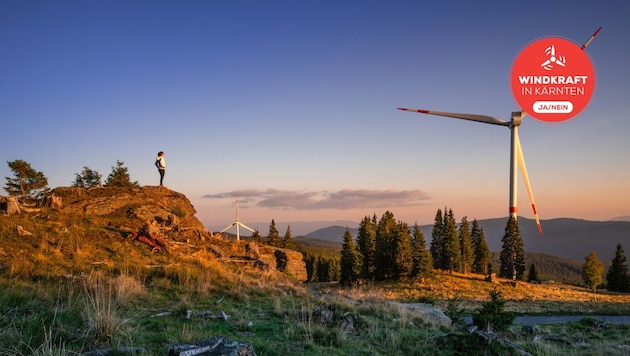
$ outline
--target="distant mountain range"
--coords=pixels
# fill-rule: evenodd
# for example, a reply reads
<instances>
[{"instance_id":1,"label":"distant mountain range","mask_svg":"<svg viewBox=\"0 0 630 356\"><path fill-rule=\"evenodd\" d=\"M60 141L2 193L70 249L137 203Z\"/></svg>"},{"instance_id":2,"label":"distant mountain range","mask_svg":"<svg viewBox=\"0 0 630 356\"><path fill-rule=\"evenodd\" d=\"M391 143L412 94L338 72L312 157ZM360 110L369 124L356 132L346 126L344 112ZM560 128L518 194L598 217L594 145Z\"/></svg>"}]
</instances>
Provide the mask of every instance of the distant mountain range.
<instances>
[{"instance_id":1,"label":"distant mountain range","mask_svg":"<svg viewBox=\"0 0 630 356\"><path fill-rule=\"evenodd\" d=\"M569 218L554 219L541 221L543 235L539 234L534 220L525 218L519 216L519 226L526 251L550 255L568 259L576 259L583 260L591 251L595 251L601 261L608 264L614 256L617 244L621 243L627 256L630 252L630 221L591 221ZM507 221L506 217L493 219L478 220L479 225L483 228L485 238L491 250L496 252L501 250L501 241ZM345 231L347 225L334 225L313 231L305 235L306 238L342 242ZM429 245L431 239L432 225L420 226ZM357 237L359 228L353 227L349 229L353 237Z\"/></svg>"}]
</instances>

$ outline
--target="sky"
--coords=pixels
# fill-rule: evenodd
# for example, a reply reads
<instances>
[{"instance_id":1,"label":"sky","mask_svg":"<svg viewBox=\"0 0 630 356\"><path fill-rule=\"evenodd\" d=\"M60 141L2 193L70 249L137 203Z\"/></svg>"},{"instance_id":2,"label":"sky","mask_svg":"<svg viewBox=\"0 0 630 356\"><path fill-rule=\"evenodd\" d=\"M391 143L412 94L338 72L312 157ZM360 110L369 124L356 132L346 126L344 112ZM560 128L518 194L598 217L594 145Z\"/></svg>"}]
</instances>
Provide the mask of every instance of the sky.
<instances>
[{"instance_id":1,"label":"sky","mask_svg":"<svg viewBox=\"0 0 630 356\"><path fill-rule=\"evenodd\" d=\"M603 29L586 50L595 68L597 86L588 106L573 119L560 123L545 123L526 116L518 132L541 220L568 217L599 221L630 214L630 130L629 1L554 1L312 1L220 1L18 1L0 0L0 160L0 177L13 177L6 163L21 158L46 175L50 187L69 186L86 165L106 178L120 159L128 169L132 179L142 185L159 185L159 176L154 164L157 151L164 151L167 167L164 186L188 196L197 211L197 217L207 226L224 226L235 220L235 200L238 195L240 221L245 223L359 220L389 211L406 223L432 224L437 209L451 208L457 218L480 219L508 216L510 131L504 127L395 110L400 107L489 115L509 121L511 112L519 109L511 92L510 71L519 52L532 41L548 36L561 37L582 45L600 25ZM519 176L519 216L532 217L528 196ZM269 227L256 225L263 233Z\"/></svg>"}]
</instances>

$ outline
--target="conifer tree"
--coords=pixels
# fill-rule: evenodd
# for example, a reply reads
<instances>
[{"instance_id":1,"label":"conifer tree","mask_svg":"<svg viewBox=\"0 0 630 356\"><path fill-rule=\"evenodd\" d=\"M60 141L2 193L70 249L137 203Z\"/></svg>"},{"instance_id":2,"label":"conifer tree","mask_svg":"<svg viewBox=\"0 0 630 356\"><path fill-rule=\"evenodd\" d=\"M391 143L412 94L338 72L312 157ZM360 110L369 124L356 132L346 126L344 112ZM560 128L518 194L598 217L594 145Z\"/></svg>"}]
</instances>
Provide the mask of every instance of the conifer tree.
<instances>
[{"instance_id":1,"label":"conifer tree","mask_svg":"<svg viewBox=\"0 0 630 356\"><path fill-rule=\"evenodd\" d=\"M10 196L20 196L24 199L29 198L39 198L46 194L48 190L48 183L47 179L43 173L32 168L28 162L19 159L17 160L7 162L9 169L13 172L14 178L5 177L6 181L4 189Z\"/></svg>"},{"instance_id":2,"label":"conifer tree","mask_svg":"<svg viewBox=\"0 0 630 356\"><path fill-rule=\"evenodd\" d=\"M282 242L282 247L289 249L295 249L295 242L292 237L291 228L290 230L290 225L288 225Z\"/></svg>"},{"instance_id":3,"label":"conifer tree","mask_svg":"<svg viewBox=\"0 0 630 356\"><path fill-rule=\"evenodd\" d=\"M505 229L505 233L502 239L502 249L500 253L500 268L499 277L511 279L513 280L522 279L525 272L525 256L523 243L517 221L512 215L509 219Z\"/></svg>"},{"instance_id":4,"label":"conifer tree","mask_svg":"<svg viewBox=\"0 0 630 356\"><path fill-rule=\"evenodd\" d=\"M397 279L401 279L409 277L413 268L412 245L412 239L409 228L407 224L399 221L396 225L396 229L394 234L393 249L393 277Z\"/></svg>"},{"instance_id":5,"label":"conifer tree","mask_svg":"<svg viewBox=\"0 0 630 356\"><path fill-rule=\"evenodd\" d=\"M267 244L273 246L280 247L280 243L279 232L276 227L275 221L273 218L269 226L269 230L267 238Z\"/></svg>"},{"instance_id":6,"label":"conifer tree","mask_svg":"<svg viewBox=\"0 0 630 356\"><path fill-rule=\"evenodd\" d=\"M255 230L252 234L250 238L250 241L256 242L260 243L261 241L261 235L259 231L257 230Z\"/></svg>"},{"instance_id":7,"label":"conifer tree","mask_svg":"<svg viewBox=\"0 0 630 356\"><path fill-rule=\"evenodd\" d=\"M491 259L491 253L488 245L485 239L483 229L479 225L475 218L472 223L471 238L473 247L474 255L474 259L472 269L472 273L484 274L484 275L488 273L488 265Z\"/></svg>"},{"instance_id":8,"label":"conifer tree","mask_svg":"<svg viewBox=\"0 0 630 356\"><path fill-rule=\"evenodd\" d=\"M444 226L442 212L439 208L436 213L431 235L432 239L430 245L430 252L433 260L433 264L435 269L445 269L442 263L443 232Z\"/></svg>"},{"instance_id":9,"label":"conifer tree","mask_svg":"<svg viewBox=\"0 0 630 356\"><path fill-rule=\"evenodd\" d=\"M340 258L340 284L347 286L354 284L358 281L361 273L361 259L353 238L347 226L343 237L343 241Z\"/></svg>"},{"instance_id":10,"label":"conifer tree","mask_svg":"<svg viewBox=\"0 0 630 356\"><path fill-rule=\"evenodd\" d=\"M537 270L536 269L534 264L532 263L530 266L527 279L528 282L537 281L535 282L540 282L540 278Z\"/></svg>"},{"instance_id":11,"label":"conifer tree","mask_svg":"<svg viewBox=\"0 0 630 356\"><path fill-rule=\"evenodd\" d=\"M112 171L105 181L105 186L112 187L135 187L139 186L138 181L131 182L129 173L128 168L124 166L124 162L117 160L115 168L112 165Z\"/></svg>"},{"instance_id":12,"label":"conifer tree","mask_svg":"<svg viewBox=\"0 0 630 356\"><path fill-rule=\"evenodd\" d=\"M452 274L453 271L458 270L461 262L461 252L458 233L455 218L451 208L447 214L445 214L444 222L442 251L442 264L445 270L447 270Z\"/></svg>"},{"instance_id":13,"label":"conifer tree","mask_svg":"<svg viewBox=\"0 0 630 356\"><path fill-rule=\"evenodd\" d=\"M376 278L380 280L388 279L394 277L394 242L396 231L396 222L393 215L390 211L386 211L378 222L376 232L376 258L375 262L376 268Z\"/></svg>"},{"instance_id":14,"label":"conifer tree","mask_svg":"<svg viewBox=\"0 0 630 356\"><path fill-rule=\"evenodd\" d=\"M461 261L459 271L462 273L467 274L471 272L473 261L474 263L474 256L472 244L471 235L470 225L467 220L467 216L463 216L459 229L459 239L461 254Z\"/></svg>"},{"instance_id":15,"label":"conifer tree","mask_svg":"<svg viewBox=\"0 0 630 356\"><path fill-rule=\"evenodd\" d=\"M630 292L630 277L624 251L622 245L618 244L616 248L615 256L609 268L606 277L608 291L623 292Z\"/></svg>"},{"instance_id":16,"label":"conifer tree","mask_svg":"<svg viewBox=\"0 0 630 356\"><path fill-rule=\"evenodd\" d=\"M423 278L429 276L433 269L433 261L430 252L426 247L426 240L417 222L413 227L412 238L413 236L412 249L413 268L411 275L414 277L418 277Z\"/></svg>"},{"instance_id":17,"label":"conifer tree","mask_svg":"<svg viewBox=\"0 0 630 356\"><path fill-rule=\"evenodd\" d=\"M590 289L595 293L598 285L600 285L603 281L603 277L604 265L599 259L594 250L585 258L585 262L582 268L582 278L584 283L586 287Z\"/></svg>"},{"instance_id":18,"label":"conifer tree","mask_svg":"<svg viewBox=\"0 0 630 356\"><path fill-rule=\"evenodd\" d=\"M362 278L367 280L375 278L376 265L375 261L376 257L376 215L373 215L372 220L366 215L359 225L357 240L357 246L362 257L362 263L361 274Z\"/></svg>"},{"instance_id":19,"label":"conifer tree","mask_svg":"<svg viewBox=\"0 0 630 356\"><path fill-rule=\"evenodd\" d=\"M98 171L93 170L84 165L82 173L75 173L75 179L72 185L74 187L81 187L88 188L97 187L102 186L101 175Z\"/></svg>"}]
</instances>

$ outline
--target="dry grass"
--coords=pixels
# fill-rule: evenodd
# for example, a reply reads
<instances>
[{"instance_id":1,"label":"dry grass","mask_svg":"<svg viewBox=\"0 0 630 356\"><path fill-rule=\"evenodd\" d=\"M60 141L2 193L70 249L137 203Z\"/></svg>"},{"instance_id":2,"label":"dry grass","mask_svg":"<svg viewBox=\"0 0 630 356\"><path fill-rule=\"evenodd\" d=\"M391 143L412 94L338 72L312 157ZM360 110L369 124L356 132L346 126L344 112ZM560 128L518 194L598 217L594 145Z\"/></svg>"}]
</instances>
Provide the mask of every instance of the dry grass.
<instances>
[{"instance_id":1,"label":"dry grass","mask_svg":"<svg viewBox=\"0 0 630 356\"><path fill-rule=\"evenodd\" d=\"M517 313L536 314L558 313L581 314L630 314L630 295L600 291L596 295L584 288L574 286L555 284L532 284L524 282L513 284L509 280L497 279L493 282L487 282L482 275L463 275L455 273L451 276L447 273L436 271L434 277L421 282L405 282L370 284L355 287L350 290L344 289L340 291L346 296L368 303L381 300L416 302L426 300L435 300L437 305L446 310L448 301L456 299L464 310L473 310L489 299L489 292L495 288L500 291L506 302L506 309ZM331 288L331 293L336 290Z\"/></svg>"}]
</instances>

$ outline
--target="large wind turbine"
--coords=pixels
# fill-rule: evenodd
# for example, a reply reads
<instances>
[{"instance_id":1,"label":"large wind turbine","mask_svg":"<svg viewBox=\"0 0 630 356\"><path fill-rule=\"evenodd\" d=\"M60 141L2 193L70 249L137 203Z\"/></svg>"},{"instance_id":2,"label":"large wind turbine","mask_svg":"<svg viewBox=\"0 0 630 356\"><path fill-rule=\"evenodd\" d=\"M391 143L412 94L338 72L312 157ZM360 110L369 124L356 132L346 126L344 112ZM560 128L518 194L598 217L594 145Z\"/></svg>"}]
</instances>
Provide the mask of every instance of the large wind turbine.
<instances>
[{"instance_id":1,"label":"large wind turbine","mask_svg":"<svg viewBox=\"0 0 630 356\"><path fill-rule=\"evenodd\" d=\"M512 112L510 121L506 121L498 118L482 115L442 112L419 109L401 108L397 108L400 110L455 118L508 127L511 132L510 174L509 195L509 216L517 219L517 161L520 168L529 195L537 225L539 233L543 234L535 204L532 190L527 173L519 138L518 133L518 127L521 123L525 113L521 111Z\"/></svg>"},{"instance_id":2,"label":"large wind turbine","mask_svg":"<svg viewBox=\"0 0 630 356\"><path fill-rule=\"evenodd\" d=\"M537 212L530 182L528 176L518 134L518 127L521 123L525 113L521 111L512 112L511 120L507 121L493 117L482 115L442 112L419 109L397 108L400 110L455 118L508 127L511 131L510 175L509 194L509 213L510 217L517 218L517 169L516 162L518 162L529 196L539 232L542 235L542 230ZM585 49L599 33L602 28L601 25L586 42L581 47L581 51Z\"/></svg>"},{"instance_id":3,"label":"large wind turbine","mask_svg":"<svg viewBox=\"0 0 630 356\"><path fill-rule=\"evenodd\" d=\"M240 227L242 227L254 233L257 231L247 226L239 221L238 206L238 197L236 197L236 221L231 224L227 226L222 230L218 233L220 234L228 230L234 226L236 226L236 231L237 241L240 240Z\"/></svg>"}]
</instances>

